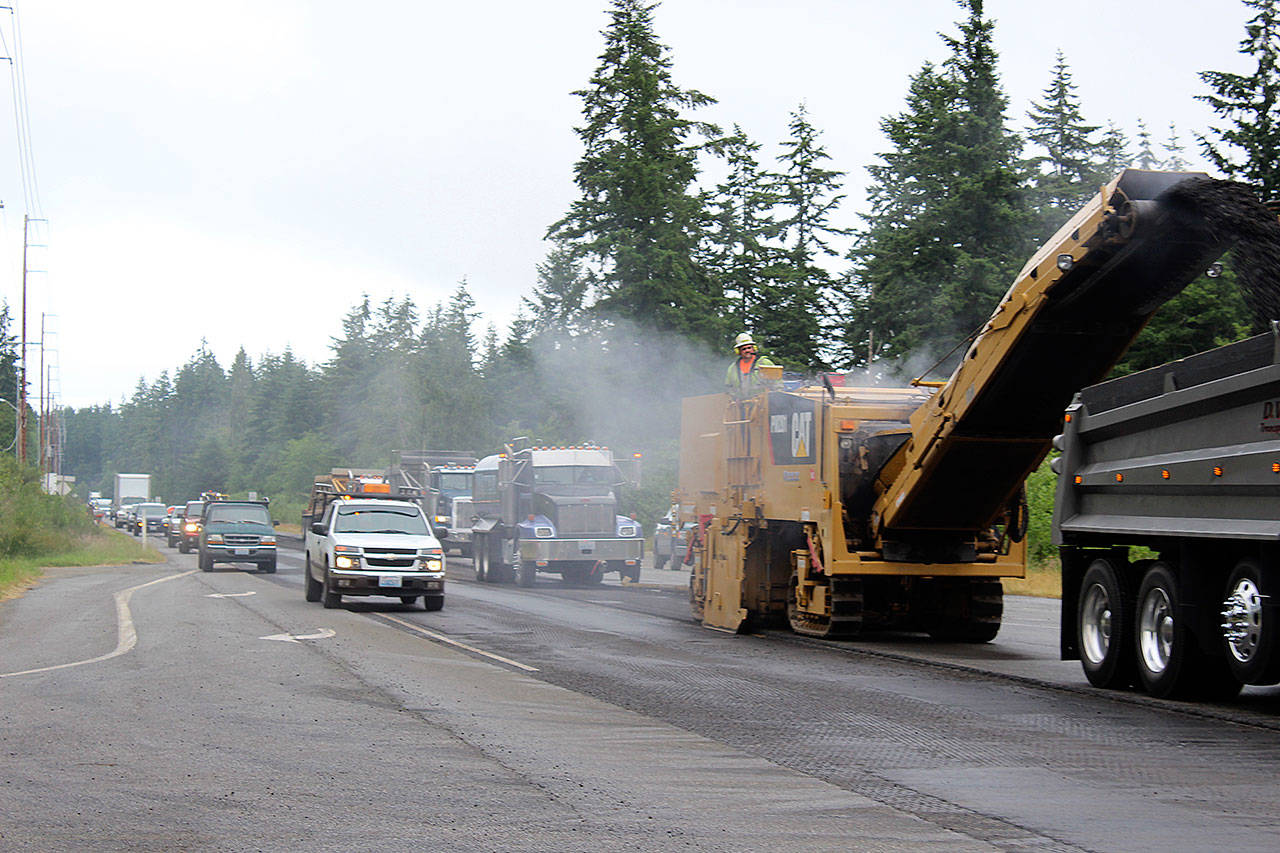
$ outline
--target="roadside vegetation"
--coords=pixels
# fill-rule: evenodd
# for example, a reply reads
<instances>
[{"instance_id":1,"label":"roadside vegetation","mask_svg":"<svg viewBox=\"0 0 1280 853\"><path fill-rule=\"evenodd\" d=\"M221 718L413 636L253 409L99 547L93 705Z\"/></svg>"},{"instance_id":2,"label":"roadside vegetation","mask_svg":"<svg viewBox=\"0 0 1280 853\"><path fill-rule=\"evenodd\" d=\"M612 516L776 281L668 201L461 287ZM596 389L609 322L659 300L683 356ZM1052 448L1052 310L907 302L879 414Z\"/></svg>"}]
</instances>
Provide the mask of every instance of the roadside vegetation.
<instances>
[{"instance_id":1,"label":"roadside vegetation","mask_svg":"<svg viewBox=\"0 0 1280 853\"><path fill-rule=\"evenodd\" d=\"M153 548L143 548L140 542L126 535L95 523L79 498L47 495L41 490L35 468L20 468L12 457L0 455L0 597L13 593L38 578L43 567L109 565L136 562L163 562L164 557Z\"/></svg>"}]
</instances>

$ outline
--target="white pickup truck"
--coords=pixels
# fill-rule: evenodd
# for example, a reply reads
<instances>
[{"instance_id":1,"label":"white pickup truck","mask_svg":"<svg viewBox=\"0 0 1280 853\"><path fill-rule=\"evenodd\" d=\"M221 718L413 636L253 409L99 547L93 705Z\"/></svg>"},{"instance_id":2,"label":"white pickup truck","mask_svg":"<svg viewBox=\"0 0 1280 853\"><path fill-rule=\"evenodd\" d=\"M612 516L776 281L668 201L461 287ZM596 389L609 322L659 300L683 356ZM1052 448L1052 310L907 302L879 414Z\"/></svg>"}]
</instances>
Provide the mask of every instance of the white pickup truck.
<instances>
[{"instance_id":1,"label":"white pickup truck","mask_svg":"<svg viewBox=\"0 0 1280 853\"><path fill-rule=\"evenodd\" d=\"M311 602L321 601L325 608L337 608L344 595L377 595L399 597L403 604L412 604L421 596L427 611L439 611L444 605L445 562L441 543L433 534L421 507L412 500L357 498L331 501L320 518L304 531L305 563L305 598Z\"/></svg>"}]
</instances>

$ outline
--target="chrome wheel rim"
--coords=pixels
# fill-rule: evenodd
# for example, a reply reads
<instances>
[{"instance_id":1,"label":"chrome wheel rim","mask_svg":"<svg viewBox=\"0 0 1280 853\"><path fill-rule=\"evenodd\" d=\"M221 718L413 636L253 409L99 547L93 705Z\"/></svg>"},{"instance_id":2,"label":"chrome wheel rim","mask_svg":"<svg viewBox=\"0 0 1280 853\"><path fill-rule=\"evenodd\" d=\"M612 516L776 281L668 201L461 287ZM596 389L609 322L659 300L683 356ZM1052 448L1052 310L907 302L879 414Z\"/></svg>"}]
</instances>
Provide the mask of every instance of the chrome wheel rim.
<instances>
[{"instance_id":1,"label":"chrome wheel rim","mask_svg":"<svg viewBox=\"0 0 1280 853\"><path fill-rule=\"evenodd\" d=\"M1167 592L1161 588L1152 588L1145 596L1140 607L1138 631L1140 655L1146 669L1153 674L1159 675L1166 670L1170 662L1174 632L1174 620L1172 606Z\"/></svg>"},{"instance_id":2,"label":"chrome wheel rim","mask_svg":"<svg viewBox=\"0 0 1280 853\"><path fill-rule=\"evenodd\" d=\"M1081 652L1090 664L1099 665L1105 660L1111 644L1112 624L1112 614L1110 598L1105 588L1100 583L1094 583L1086 592L1080 614L1081 636Z\"/></svg>"},{"instance_id":3,"label":"chrome wheel rim","mask_svg":"<svg viewBox=\"0 0 1280 853\"><path fill-rule=\"evenodd\" d=\"M1223 619L1222 628L1228 651L1235 660L1241 663L1247 663L1254 657L1260 643L1262 628L1262 594L1251 578L1241 578L1230 591L1223 604Z\"/></svg>"}]
</instances>

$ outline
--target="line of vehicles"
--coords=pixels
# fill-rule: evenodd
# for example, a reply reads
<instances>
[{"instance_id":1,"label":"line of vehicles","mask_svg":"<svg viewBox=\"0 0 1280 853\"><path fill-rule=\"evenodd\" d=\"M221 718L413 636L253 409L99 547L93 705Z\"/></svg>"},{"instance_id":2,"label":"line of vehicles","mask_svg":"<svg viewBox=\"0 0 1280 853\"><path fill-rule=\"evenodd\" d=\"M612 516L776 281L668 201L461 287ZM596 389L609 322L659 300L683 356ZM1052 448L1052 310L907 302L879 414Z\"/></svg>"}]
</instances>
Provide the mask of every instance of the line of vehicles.
<instances>
[{"instance_id":1,"label":"line of vehicles","mask_svg":"<svg viewBox=\"0 0 1280 853\"><path fill-rule=\"evenodd\" d=\"M1266 244L1238 257L1280 258L1280 221L1246 189L1198 174L1126 170L1097 194L1030 259L944 383L919 381L907 388L855 387L832 373L812 382L778 380L753 397L712 394L683 401L678 490L655 538L655 565L689 565L691 611L706 627L737 632L778 625L818 638L856 637L883 630L921 631L941 641L986 642L998 635L1003 611L1002 579L1026 576L1028 516L1024 481L1056 445L1060 478L1052 530L1063 561L1061 657L1080 660L1090 682L1106 688L1140 687L1152 695L1221 698L1248 684L1280 684L1280 381L1280 331L1106 384L1101 381L1156 310L1241 241ZM399 452L388 471L336 470L317 478L303 522L307 600L337 607L344 595L396 595L435 611L444 605L444 550L456 547L481 581L532 585L540 572L577 584L598 583L607 572L638 582L645 542L639 522L617 513L619 489L639 484L639 456L620 459L598 445L547 447L519 438L483 460L450 451ZM1280 269L1268 269L1251 286L1280 294ZM148 530L152 517L141 503L132 523ZM200 553L215 553L204 534Z\"/></svg>"}]
</instances>

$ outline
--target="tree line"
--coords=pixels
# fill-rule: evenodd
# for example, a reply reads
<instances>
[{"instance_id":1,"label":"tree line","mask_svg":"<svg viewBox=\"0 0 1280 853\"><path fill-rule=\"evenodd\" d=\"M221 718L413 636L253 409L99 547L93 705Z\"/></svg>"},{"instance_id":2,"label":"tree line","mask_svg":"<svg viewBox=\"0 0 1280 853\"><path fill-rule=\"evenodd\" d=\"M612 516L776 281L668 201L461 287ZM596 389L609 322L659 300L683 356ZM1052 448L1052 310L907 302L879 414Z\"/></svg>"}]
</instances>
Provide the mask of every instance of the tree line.
<instances>
[{"instance_id":1,"label":"tree line","mask_svg":"<svg viewBox=\"0 0 1280 853\"><path fill-rule=\"evenodd\" d=\"M960 18L942 39L942 53L909 78L903 110L880 120L886 148L870 166L869 209L853 223L841 218L846 173L831 161L815 118L799 102L771 156L737 125L726 129L697 117L715 98L676 83L671 54L654 29L655 2L611 0L598 64L581 91L580 156L573 169L577 197L546 233L549 248L510 327L501 334L480 317L464 280L442 304L421 307L406 297L372 305L367 296L350 309L324 363L309 366L289 351L252 358L242 350L226 368L202 345L185 364L138 385L130 399L65 412L64 469L90 488L108 488L112 471L149 470L159 493L178 499L209 489L305 494L314 474L335 465L383 466L394 449L453 449L485 454L516 434L551 443L594 440L649 453L651 477L635 508L654 513L673 484L681 396L715 390L733 334L749 329L772 357L794 371L871 368L887 374L909 370L909 358L940 356L980 326L1034 248L1123 167L1185 169L1185 147L1175 126L1159 144L1142 122L1132 141L1114 122L1088 123L1065 56L1058 52L1041 97L1027 106L1023 130L1015 129L1001 84L992 23L979 0L958 0ZM1205 99L1222 123L1195 136L1206 157L1222 175L1252 183L1268 201L1280 197L1276 5L1280 0L1243 0L1250 15L1239 50L1258 62L1251 76L1204 71ZM1137 369L1237 339L1257 324L1227 275L1198 280L1155 317L1118 370ZM11 336L7 313L0 315L0 388L13 388Z\"/></svg>"}]
</instances>

